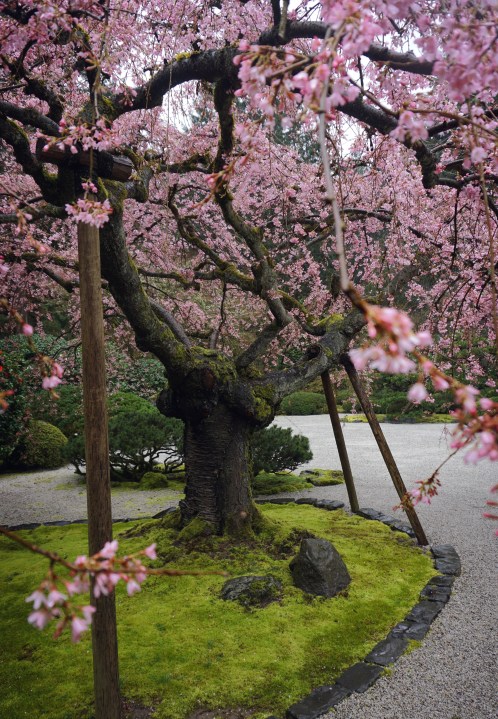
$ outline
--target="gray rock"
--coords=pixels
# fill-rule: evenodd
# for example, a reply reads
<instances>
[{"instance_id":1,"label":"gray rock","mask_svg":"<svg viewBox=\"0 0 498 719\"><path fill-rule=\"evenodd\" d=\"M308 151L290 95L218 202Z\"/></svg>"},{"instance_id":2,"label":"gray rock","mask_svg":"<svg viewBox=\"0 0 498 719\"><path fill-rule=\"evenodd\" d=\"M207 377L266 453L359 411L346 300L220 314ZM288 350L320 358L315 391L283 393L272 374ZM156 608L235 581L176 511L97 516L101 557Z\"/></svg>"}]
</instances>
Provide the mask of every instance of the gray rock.
<instances>
[{"instance_id":1,"label":"gray rock","mask_svg":"<svg viewBox=\"0 0 498 719\"><path fill-rule=\"evenodd\" d=\"M394 627L388 636L396 638L402 638L420 640L424 638L430 628L430 623L419 621L412 621L404 620Z\"/></svg>"},{"instance_id":2,"label":"gray rock","mask_svg":"<svg viewBox=\"0 0 498 719\"><path fill-rule=\"evenodd\" d=\"M178 507L174 506L173 507L169 507L153 515L152 519L157 519L162 518L176 511Z\"/></svg>"},{"instance_id":3,"label":"gray rock","mask_svg":"<svg viewBox=\"0 0 498 719\"><path fill-rule=\"evenodd\" d=\"M429 580L428 584L440 587L452 587L455 581L455 577L450 575L439 575L434 577Z\"/></svg>"},{"instance_id":4,"label":"gray rock","mask_svg":"<svg viewBox=\"0 0 498 719\"><path fill-rule=\"evenodd\" d=\"M447 556L449 557L436 558L435 563L435 568L442 573L446 575L456 576L460 576L461 572L461 564L460 560L458 556Z\"/></svg>"},{"instance_id":5,"label":"gray rock","mask_svg":"<svg viewBox=\"0 0 498 719\"><path fill-rule=\"evenodd\" d=\"M299 474L299 476L304 478L309 477L319 477L321 473L317 470L302 470Z\"/></svg>"},{"instance_id":6,"label":"gray rock","mask_svg":"<svg viewBox=\"0 0 498 719\"><path fill-rule=\"evenodd\" d=\"M316 506L319 500L315 498L311 497L302 497L295 500L296 505L297 504L308 504L314 506Z\"/></svg>"},{"instance_id":7,"label":"gray rock","mask_svg":"<svg viewBox=\"0 0 498 719\"><path fill-rule=\"evenodd\" d=\"M342 674L336 682L350 691L361 693L365 692L370 686L372 686L382 673L383 669L381 666L373 664L367 664L364 662L359 662L351 667Z\"/></svg>"},{"instance_id":8,"label":"gray rock","mask_svg":"<svg viewBox=\"0 0 498 719\"><path fill-rule=\"evenodd\" d=\"M299 588L308 593L328 597L332 597L347 587L351 583L351 578L341 557L331 543L326 540L318 538L309 538L302 540L299 553L290 563L290 567L293 577L294 584Z\"/></svg>"},{"instance_id":9,"label":"gray rock","mask_svg":"<svg viewBox=\"0 0 498 719\"><path fill-rule=\"evenodd\" d=\"M458 554L453 546L448 544L439 545L433 546L431 548L432 553L435 558L458 557Z\"/></svg>"},{"instance_id":10,"label":"gray rock","mask_svg":"<svg viewBox=\"0 0 498 719\"><path fill-rule=\"evenodd\" d=\"M435 601L430 601L424 600L415 605L406 617L407 621L421 622L430 624L436 617L444 607L444 603Z\"/></svg>"},{"instance_id":11,"label":"gray rock","mask_svg":"<svg viewBox=\"0 0 498 719\"><path fill-rule=\"evenodd\" d=\"M223 586L220 594L221 598L227 601L237 601L244 606L249 607L263 607L273 602L277 601L281 598L282 588L281 582L271 575L263 576L256 576L252 575L233 578L227 581Z\"/></svg>"},{"instance_id":12,"label":"gray rock","mask_svg":"<svg viewBox=\"0 0 498 719\"><path fill-rule=\"evenodd\" d=\"M383 666L387 666L395 661L404 653L408 646L408 640L402 637L393 637L391 636L378 643L370 653L366 656L365 661Z\"/></svg>"},{"instance_id":13,"label":"gray rock","mask_svg":"<svg viewBox=\"0 0 498 719\"><path fill-rule=\"evenodd\" d=\"M328 511L332 511L343 508L345 506L343 502L336 500L318 500L315 506L318 508L323 509Z\"/></svg>"},{"instance_id":14,"label":"gray rock","mask_svg":"<svg viewBox=\"0 0 498 719\"><path fill-rule=\"evenodd\" d=\"M425 600L443 602L441 603L446 603L449 599L451 595L451 587L448 586L444 587L432 584L427 584L421 592L420 597Z\"/></svg>"},{"instance_id":15,"label":"gray rock","mask_svg":"<svg viewBox=\"0 0 498 719\"><path fill-rule=\"evenodd\" d=\"M377 510L370 508L360 508L356 514L366 519L375 521L379 521L387 525L391 526L392 523L396 521L394 518Z\"/></svg>"},{"instance_id":16,"label":"gray rock","mask_svg":"<svg viewBox=\"0 0 498 719\"><path fill-rule=\"evenodd\" d=\"M322 686L315 689L307 696L298 702L292 705L286 712L287 719L313 719L325 713L349 695L350 691L336 684L332 686Z\"/></svg>"}]
</instances>

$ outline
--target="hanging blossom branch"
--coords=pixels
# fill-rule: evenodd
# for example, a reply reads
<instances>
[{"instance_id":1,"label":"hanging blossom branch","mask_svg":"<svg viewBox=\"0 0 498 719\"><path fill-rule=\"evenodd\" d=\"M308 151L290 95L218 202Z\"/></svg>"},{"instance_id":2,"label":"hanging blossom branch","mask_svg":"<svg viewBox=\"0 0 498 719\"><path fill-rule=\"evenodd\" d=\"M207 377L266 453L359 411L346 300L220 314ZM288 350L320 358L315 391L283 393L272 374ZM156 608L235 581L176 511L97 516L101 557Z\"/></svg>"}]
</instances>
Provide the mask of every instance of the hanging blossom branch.
<instances>
[{"instance_id":1,"label":"hanging blossom branch","mask_svg":"<svg viewBox=\"0 0 498 719\"><path fill-rule=\"evenodd\" d=\"M66 628L70 628L72 641L78 643L83 633L90 627L96 608L90 604L80 604L73 597L88 594L91 586L95 598L110 595L121 580L125 584L129 597L141 590L141 585L148 576L214 575L227 576L226 572L216 571L211 572L147 567L143 564L142 558L157 560L156 545L153 544L135 553L121 557L116 556L119 546L117 540L106 543L102 550L89 557L83 555L79 556L71 563L56 553L42 549L7 529L0 527L0 533L34 553L47 558L50 563L46 576L35 591L25 601L33 603L33 609L28 618L28 622L42 631L52 620L56 622L54 638L58 638ZM62 575L56 572L57 564L67 571Z\"/></svg>"},{"instance_id":2,"label":"hanging blossom branch","mask_svg":"<svg viewBox=\"0 0 498 719\"><path fill-rule=\"evenodd\" d=\"M356 99L361 90L346 71L346 59L338 55L337 45L346 23L343 18L334 24L335 33L332 38L330 26L322 42L316 38L310 43L313 55L305 56L292 50L252 45L243 40L238 47L242 52L233 59L238 66L241 89L235 94L247 97L252 107L261 111L268 126L273 128L275 111L284 112L288 103L300 103L308 113L319 115L318 129L327 203L331 205L334 217L336 248L339 264L341 289L366 317L369 337L376 340L376 344L350 351L350 356L357 369L364 370L369 366L387 373L407 373L419 370L419 380L408 391L408 400L419 404L429 396L424 382L429 378L436 391L452 390L459 408L453 413L458 423L452 441L453 454L464 447L468 449L464 458L466 462L475 463L481 459L498 460L498 403L484 397L479 398L479 390L454 379L440 370L421 351L433 342L428 331L415 332L413 322L406 314L394 308L376 306L367 302L353 285L348 274L343 235L343 220L332 177L326 139L326 123L335 117L336 109ZM397 115L396 127L389 134L402 142L408 134L410 141L428 137L427 128L414 118L414 112L406 109ZM430 478L417 482L417 487L408 494L404 501L412 506L420 501L429 502L439 487L438 468ZM471 124L474 135L471 155L466 164L479 163L482 169L482 160L489 148L482 149L483 137L477 139L475 122ZM480 132L490 130L483 125ZM490 501L489 505L495 507L498 503ZM498 484L491 491L498 492ZM490 248L494 247L490 235ZM430 111L435 117L439 112ZM487 512L488 517L498 518Z\"/></svg>"}]
</instances>

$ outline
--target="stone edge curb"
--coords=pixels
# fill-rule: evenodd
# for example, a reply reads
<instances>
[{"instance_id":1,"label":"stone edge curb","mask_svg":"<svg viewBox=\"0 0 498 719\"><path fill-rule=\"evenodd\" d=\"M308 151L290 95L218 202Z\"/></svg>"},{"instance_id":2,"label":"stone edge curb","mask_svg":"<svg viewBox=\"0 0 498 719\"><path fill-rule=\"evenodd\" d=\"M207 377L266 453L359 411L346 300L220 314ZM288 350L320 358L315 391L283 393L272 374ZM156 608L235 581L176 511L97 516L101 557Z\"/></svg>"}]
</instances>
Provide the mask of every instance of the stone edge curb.
<instances>
[{"instance_id":1,"label":"stone edge curb","mask_svg":"<svg viewBox=\"0 0 498 719\"><path fill-rule=\"evenodd\" d=\"M314 719L328 712L353 693L363 693L374 684L388 666L395 662L405 651L410 639L419 640L423 639L429 630L432 623L450 599L454 579L461 574L461 564L459 556L453 546L449 545L430 546L435 568L440 574L432 578L422 590L420 594L420 600L403 619L388 634L385 639L379 642L364 659L345 670L333 684L317 687L309 694L289 707L285 713L286 719ZM255 499L256 504L308 504L327 511L332 511L344 508L344 502L332 500L321 500L314 498L301 498L282 497L270 499ZM411 539L415 536L412 528L396 519L371 508L362 508L356 514L368 520L381 522L395 531L406 533ZM30 523L7 527L13 531L35 529L41 526L65 526L77 524L87 524L87 519L68 521L64 520L41 523ZM170 507L150 517L115 519L112 523L135 521L141 519L160 519L177 508ZM272 716L267 719L278 719Z\"/></svg>"}]
</instances>

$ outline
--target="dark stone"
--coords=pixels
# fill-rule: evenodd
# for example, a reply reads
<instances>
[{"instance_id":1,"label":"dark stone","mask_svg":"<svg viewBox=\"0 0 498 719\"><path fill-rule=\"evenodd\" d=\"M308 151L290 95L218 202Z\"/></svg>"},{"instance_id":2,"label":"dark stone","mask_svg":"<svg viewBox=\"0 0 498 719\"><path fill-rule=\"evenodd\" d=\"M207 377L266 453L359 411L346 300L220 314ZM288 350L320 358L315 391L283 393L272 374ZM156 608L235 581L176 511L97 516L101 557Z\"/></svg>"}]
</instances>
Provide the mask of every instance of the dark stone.
<instances>
[{"instance_id":1,"label":"dark stone","mask_svg":"<svg viewBox=\"0 0 498 719\"><path fill-rule=\"evenodd\" d=\"M394 663L404 652L408 646L408 640L401 637L387 637L386 639L378 643L370 653L366 656L365 661L385 666Z\"/></svg>"},{"instance_id":2,"label":"dark stone","mask_svg":"<svg viewBox=\"0 0 498 719\"><path fill-rule=\"evenodd\" d=\"M316 688L307 696L287 709L286 714L287 719L314 719L328 711L339 703L351 693L347 689L336 684L332 686L324 686Z\"/></svg>"},{"instance_id":3,"label":"dark stone","mask_svg":"<svg viewBox=\"0 0 498 719\"><path fill-rule=\"evenodd\" d=\"M440 545L432 546L431 549L433 556L436 558L458 557L458 554L455 549L452 545L446 545Z\"/></svg>"},{"instance_id":4,"label":"dark stone","mask_svg":"<svg viewBox=\"0 0 498 719\"><path fill-rule=\"evenodd\" d=\"M328 597L332 597L347 587L351 583L351 578L341 557L331 543L326 540L318 538L308 538L301 541L299 554L289 563L295 586L308 593Z\"/></svg>"},{"instance_id":5,"label":"dark stone","mask_svg":"<svg viewBox=\"0 0 498 719\"><path fill-rule=\"evenodd\" d=\"M315 506L318 508L323 509L328 511L332 511L343 508L345 506L343 502L336 500L318 500Z\"/></svg>"},{"instance_id":6,"label":"dark stone","mask_svg":"<svg viewBox=\"0 0 498 719\"><path fill-rule=\"evenodd\" d=\"M363 693L371 686L372 686L382 673L384 669L380 666L375 664L367 664L364 662L359 662L348 669L338 678L337 683L349 690L359 693Z\"/></svg>"},{"instance_id":7,"label":"dark stone","mask_svg":"<svg viewBox=\"0 0 498 719\"><path fill-rule=\"evenodd\" d=\"M452 587L455 581L455 577L448 575L439 575L430 579L428 583L430 585L434 585L440 587Z\"/></svg>"},{"instance_id":8,"label":"dark stone","mask_svg":"<svg viewBox=\"0 0 498 719\"><path fill-rule=\"evenodd\" d=\"M263 607L273 602L277 601L281 598L282 586L281 582L271 575L266 576L248 576L238 577L228 580L223 586L220 594L222 599L229 601L237 601L244 606L248 607L253 606Z\"/></svg>"},{"instance_id":9,"label":"dark stone","mask_svg":"<svg viewBox=\"0 0 498 719\"><path fill-rule=\"evenodd\" d=\"M411 612L406 617L407 620L415 622L420 622L429 624L433 622L444 606L444 602L430 601L425 600L420 602L412 608Z\"/></svg>"},{"instance_id":10,"label":"dark stone","mask_svg":"<svg viewBox=\"0 0 498 719\"><path fill-rule=\"evenodd\" d=\"M172 507L169 507L155 514L152 518L155 519L159 519L164 517L174 512L179 508L175 506Z\"/></svg>"},{"instance_id":11,"label":"dark stone","mask_svg":"<svg viewBox=\"0 0 498 719\"><path fill-rule=\"evenodd\" d=\"M316 506L319 500L315 498L311 497L303 497L295 500L296 505L297 504L308 504L314 506Z\"/></svg>"},{"instance_id":12,"label":"dark stone","mask_svg":"<svg viewBox=\"0 0 498 719\"><path fill-rule=\"evenodd\" d=\"M442 587L437 585L431 584L427 584L421 592L420 597L427 600L432 601L438 601L444 603L448 601L451 595L451 587Z\"/></svg>"},{"instance_id":13,"label":"dark stone","mask_svg":"<svg viewBox=\"0 0 498 719\"><path fill-rule=\"evenodd\" d=\"M14 531L27 530L35 529L42 525L35 523L27 523L25 524L15 525L8 528Z\"/></svg>"},{"instance_id":14,"label":"dark stone","mask_svg":"<svg viewBox=\"0 0 498 719\"><path fill-rule=\"evenodd\" d=\"M415 534L411 526L401 521L393 518L390 522L383 522L388 526L394 531L402 532L406 533L409 537L415 537Z\"/></svg>"},{"instance_id":15,"label":"dark stone","mask_svg":"<svg viewBox=\"0 0 498 719\"><path fill-rule=\"evenodd\" d=\"M361 508L355 513L366 519L378 521L382 513L372 508Z\"/></svg>"},{"instance_id":16,"label":"dark stone","mask_svg":"<svg viewBox=\"0 0 498 719\"><path fill-rule=\"evenodd\" d=\"M430 624L428 623L411 621L404 620L394 627L388 636L388 637L401 638L420 640L424 638L430 628Z\"/></svg>"},{"instance_id":17,"label":"dark stone","mask_svg":"<svg viewBox=\"0 0 498 719\"><path fill-rule=\"evenodd\" d=\"M321 473L317 470L304 470L300 472L299 476L302 477L319 477Z\"/></svg>"},{"instance_id":18,"label":"dark stone","mask_svg":"<svg viewBox=\"0 0 498 719\"><path fill-rule=\"evenodd\" d=\"M44 525L47 526L66 526L71 524L71 522L67 520L59 520L57 521L53 521L45 522Z\"/></svg>"},{"instance_id":19,"label":"dark stone","mask_svg":"<svg viewBox=\"0 0 498 719\"><path fill-rule=\"evenodd\" d=\"M375 521L379 521L385 524L391 525L390 524L395 521L392 517L372 508L360 508L356 514L363 517L363 518Z\"/></svg>"},{"instance_id":20,"label":"dark stone","mask_svg":"<svg viewBox=\"0 0 498 719\"><path fill-rule=\"evenodd\" d=\"M447 575L456 576L460 576L461 572L461 564L460 560L458 556L449 556L445 558L437 558L435 561L435 568L443 574Z\"/></svg>"}]
</instances>

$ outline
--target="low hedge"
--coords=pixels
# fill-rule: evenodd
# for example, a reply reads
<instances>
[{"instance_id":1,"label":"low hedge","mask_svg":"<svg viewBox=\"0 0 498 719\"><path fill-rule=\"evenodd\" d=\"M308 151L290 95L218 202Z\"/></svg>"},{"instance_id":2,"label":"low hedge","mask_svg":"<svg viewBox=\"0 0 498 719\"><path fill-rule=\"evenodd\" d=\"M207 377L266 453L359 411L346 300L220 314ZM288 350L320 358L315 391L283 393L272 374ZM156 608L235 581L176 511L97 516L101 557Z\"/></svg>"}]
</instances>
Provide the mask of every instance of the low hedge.
<instances>
[{"instance_id":1,"label":"low hedge","mask_svg":"<svg viewBox=\"0 0 498 719\"><path fill-rule=\"evenodd\" d=\"M324 395L314 392L299 391L291 394L284 398L281 403L279 413L285 415L309 415L324 414L328 411Z\"/></svg>"}]
</instances>

